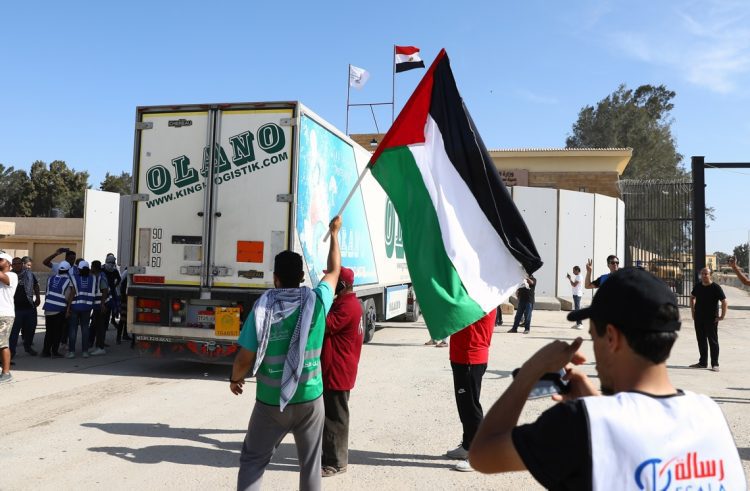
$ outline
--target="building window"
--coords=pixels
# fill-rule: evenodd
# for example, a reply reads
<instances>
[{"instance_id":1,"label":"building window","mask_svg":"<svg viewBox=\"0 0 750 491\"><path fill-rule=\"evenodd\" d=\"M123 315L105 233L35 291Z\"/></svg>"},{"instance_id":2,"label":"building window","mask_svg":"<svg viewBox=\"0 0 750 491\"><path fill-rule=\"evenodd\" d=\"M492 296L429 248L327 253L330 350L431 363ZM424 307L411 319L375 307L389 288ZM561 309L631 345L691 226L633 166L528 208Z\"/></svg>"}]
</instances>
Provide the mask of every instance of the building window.
<instances>
[{"instance_id":1,"label":"building window","mask_svg":"<svg viewBox=\"0 0 750 491\"><path fill-rule=\"evenodd\" d=\"M587 192L587 188L585 187L579 187L579 192Z\"/></svg>"}]
</instances>

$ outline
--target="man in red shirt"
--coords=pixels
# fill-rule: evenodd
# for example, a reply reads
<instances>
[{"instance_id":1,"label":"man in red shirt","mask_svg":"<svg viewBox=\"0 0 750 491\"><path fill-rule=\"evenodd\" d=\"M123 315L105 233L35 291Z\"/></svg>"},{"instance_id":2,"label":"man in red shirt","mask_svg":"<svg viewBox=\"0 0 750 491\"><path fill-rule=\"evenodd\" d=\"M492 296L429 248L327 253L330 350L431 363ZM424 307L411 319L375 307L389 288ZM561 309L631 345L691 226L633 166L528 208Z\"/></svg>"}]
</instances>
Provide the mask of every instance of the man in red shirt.
<instances>
[{"instance_id":1,"label":"man in red shirt","mask_svg":"<svg viewBox=\"0 0 750 491\"><path fill-rule=\"evenodd\" d=\"M323 394L325 417L322 445L322 477L329 477L346 471L348 462L348 448L349 414L348 402L350 390L354 388L364 335L364 329L362 323L362 307L353 290L354 274L350 268L342 267L335 292L336 297L326 318L326 328L321 357L322 374L324 390Z\"/></svg>"},{"instance_id":2,"label":"man in red shirt","mask_svg":"<svg viewBox=\"0 0 750 491\"><path fill-rule=\"evenodd\" d=\"M458 471L469 472L473 470L468 461L468 450L483 418L483 411L480 401L480 396L482 379L487 367L489 350L495 322L496 311L492 310L489 314L451 336L449 357L453 374L454 390L459 415L463 428L463 435L461 444L455 449L447 451L445 455L450 458L461 460L454 468Z\"/></svg>"}]
</instances>

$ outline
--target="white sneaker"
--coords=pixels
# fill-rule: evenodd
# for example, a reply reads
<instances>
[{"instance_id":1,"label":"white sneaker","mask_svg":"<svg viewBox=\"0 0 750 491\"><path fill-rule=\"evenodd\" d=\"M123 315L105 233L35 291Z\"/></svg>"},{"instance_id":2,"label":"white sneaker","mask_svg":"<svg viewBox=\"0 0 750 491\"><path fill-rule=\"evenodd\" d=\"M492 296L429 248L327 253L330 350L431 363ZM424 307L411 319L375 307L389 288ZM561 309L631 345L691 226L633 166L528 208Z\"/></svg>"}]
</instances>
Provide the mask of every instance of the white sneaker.
<instances>
[{"instance_id":1,"label":"white sneaker","mask_svg":"<svg viewBox=\"0 0 750 491\"><path fill-rule=\"evenodd\" d=\"M582 330L583 329L582 325L578 324L575 325L570 327L573 329L580 330Z\"/></svg>"},{"instance_id":2,"label":"white sneaker","mask_svg":"<svg viewBox=\"0 0 750 491\"><path fill-rule=\"evenodd\" d=\"M450 450L445 453L445 456L452 459L464 460L468 458L468 450L464 449L460 444L456 449Z\"/></svg>"},{"instance_id":3,"label":"white sneaker","mask_svg":"<svg viewBox=\"0 0 750 491\"><path fill-rule=\"evenodd\" d=\"M106 351L102 348L96 348L89 352L91 356L96 356L105 355L106 353Z\"/></svg>"},{"instance_id":4,"label":"white sneaker","mask_svg":"<svg viewBox=\"0 0 750 491\"><path fill-rule=\"evenodd\" d=\"M72 359L75 358L75 353L71 351L70 351L66 354L66 358L68 359Z\"/></svg>"},{"instance_id":5,"label":"white sneaker","mask_svg":"<svg viewBox=\"0 0 750 491\"><path fill-rule=\"evenodd\" d=\"M474 470L469 463L468 460L461 460L455 467L454 465L454 470L462 472L473 472Z\"/></svg>"},{"instance_id":6,"label":"white sneaker","mask_svg":"<svg viewBox=\"0 0 750 491\"><path fill-rule=\"evenodd\" d=\"M82 357L85 358L89 358L89 353L86 351L85 350L82 354Z\"/></svg>"}]
</instances>

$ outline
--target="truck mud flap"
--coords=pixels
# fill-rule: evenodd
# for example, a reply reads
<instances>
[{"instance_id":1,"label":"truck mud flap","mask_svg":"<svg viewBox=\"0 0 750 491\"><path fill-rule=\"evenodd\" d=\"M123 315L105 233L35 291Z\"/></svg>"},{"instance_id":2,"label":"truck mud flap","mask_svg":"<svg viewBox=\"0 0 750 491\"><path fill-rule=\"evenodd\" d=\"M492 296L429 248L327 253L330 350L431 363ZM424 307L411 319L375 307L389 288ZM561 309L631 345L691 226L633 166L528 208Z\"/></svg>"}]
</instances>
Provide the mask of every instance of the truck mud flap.
<instances>
[{"instance_id":1,"label":"truck mud flap","mask_svg":"<svg viewBox=\"0 0 750 491\"><path fill-rule=\"evenodd\" d=\"M181 340L171 340L167 338L158 339L154 336L136 336L135 346L140 355L161 358L179 359L212 363L232 363L239 347L236 343L218 343L211 341Z\"/></svg>"}]
</instances>

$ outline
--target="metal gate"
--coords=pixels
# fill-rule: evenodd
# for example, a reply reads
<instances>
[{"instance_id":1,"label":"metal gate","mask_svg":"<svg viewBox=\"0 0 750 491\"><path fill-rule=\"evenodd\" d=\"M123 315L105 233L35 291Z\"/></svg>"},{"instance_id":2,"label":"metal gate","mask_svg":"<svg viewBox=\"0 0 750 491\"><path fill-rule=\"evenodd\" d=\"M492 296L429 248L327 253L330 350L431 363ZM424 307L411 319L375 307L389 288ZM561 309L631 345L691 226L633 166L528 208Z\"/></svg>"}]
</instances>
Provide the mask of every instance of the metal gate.
<instances>
[{"instance_id":1,"label":"metal gate","mask_svg":"<svg viewBox=\"0 0 750 491\"><path fill-rule=\"evenodd\" d=\"M690 293L693 283L693 233L694 223L692 182L688 180L621 180L619 186L625 206L625 264L646 269L661 279L674 290L680 306L689 306Z\"/></svg>"}]
</instances>

